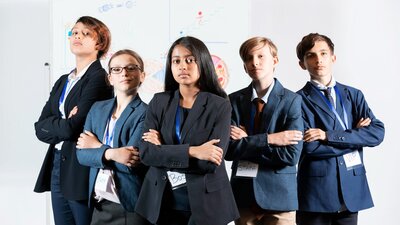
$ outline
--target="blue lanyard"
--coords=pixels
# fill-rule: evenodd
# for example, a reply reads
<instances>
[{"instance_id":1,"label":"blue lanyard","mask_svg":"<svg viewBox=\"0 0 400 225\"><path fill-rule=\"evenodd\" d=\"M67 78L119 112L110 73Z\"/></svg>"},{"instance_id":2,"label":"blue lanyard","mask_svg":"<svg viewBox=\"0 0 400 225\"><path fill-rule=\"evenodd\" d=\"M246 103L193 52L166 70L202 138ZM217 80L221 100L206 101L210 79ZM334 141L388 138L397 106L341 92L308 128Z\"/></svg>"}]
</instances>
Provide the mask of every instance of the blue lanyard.
<instances>
[{"instance_id":1,"label":"blue lanyard","mask_svg":"<svg viewBox=\"0 0 400 225\"><path fill-rule=\"evenodd\" d=\"M69 86L68 88L69 80L69 78L67 78L67 80L63 88L63 90L60 97L59 101L59 105L61 105L65 100L67 94L68 96L68 94L72 88L74 84L78 79L73 80Z\"/></svg>"},{"instance_id":2,"label":"blue lanyard","mask_svg":"<svg viewBox=\"0 0 400 225\"><path fill-rule=\"evenodd\" d=\"M312 85L322 97L331 110L335 115L341 125L344 130L348 129L348 119L347 115L348 115L343 103L340 92L338 91L337 86L334 86L334 88L337 98L339 101L342 107L344 118L344 123L343 121L332 104L329 101L326 96L324 96L318 88L313 85Z\"/></svg>"},{"instance_id":3,"label":"blue lanyard","mask_svg":"<svg viewBox=\"0 0 400 225\"><path fill-rule=\"evenodd\" d=\"M181 116L180 118L180 110L181 112L180 108L179 104L178 104L176 112L175 121L175 136L177 143L181 144L181 139L180 120Z\"/></svg>"},{"instance_id":4,"label":"blue lanyard","mask_svg":"<svg viewBox=\"0 0 400 225\"><path fill-rule=\"evenodd\" d=\"M108 145L112 147L113 147L113 144L112 144L114 137L116 121L115 120L114 127L113 126L112 131L110 135L109 129L110 123L112 119L112 115L113 109L110 113L110 115L107 123L104 141L105 142L104 144Z\"/></svg>"}]
</instances>

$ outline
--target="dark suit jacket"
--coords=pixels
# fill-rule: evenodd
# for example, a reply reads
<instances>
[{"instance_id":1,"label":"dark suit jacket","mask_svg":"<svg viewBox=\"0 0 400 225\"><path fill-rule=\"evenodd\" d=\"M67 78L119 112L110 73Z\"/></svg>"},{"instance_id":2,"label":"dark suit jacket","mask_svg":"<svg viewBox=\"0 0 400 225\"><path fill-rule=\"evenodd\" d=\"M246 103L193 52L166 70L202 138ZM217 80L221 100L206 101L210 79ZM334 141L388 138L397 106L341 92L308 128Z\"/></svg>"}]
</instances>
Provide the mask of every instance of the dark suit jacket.
<instances>
[{"instance_id":1,"label":"dark suit jacket","mask_svg":"<svg viewBox=\"0 0 400 225\"><path fill-rule=\"evenodd\" d=\"M34 124L37 138L46 143L50 144L37 180L34 190L36 192L50 191L50 185L53 157L54 145L64 140L61 151L62 157L62 161L60 171L60 180L61 190L67 200L82 200L87 199L88 194L87 192L89 168L80 165L76 158L76 141L82 131L86 116L92 105L95 101L112 98L112 88L106 84L106 71L102 68L99 59L91 64L85 74L75 85L70 92L65 100L65 115L69 115L69 113L76 105L78 108L78 113L69 119L62 119L59 110L59 99L65 84L68 78L68 74L62 76L57 80L52 89L50 96L43 109L38 121Z\"/></svg>"},{"instance_id":2,"label":"dark suit jacket","mask_svg":"<svg viewBox=\"0 0 400 225\"><path fill-rule=\"evenodd\" d=\"M362 92L354 88L337 83L336 85L340 93L348 118L349 129L344 130L337 119L324 100L320 93L308 82L298 93L302 96L303 100L302 109L303 113L305 130L312 128L319 128L327 132L327 141L316 141L304 144L299 166L298 178L299 210L303 211L318 212L337 212L341 207L341 198L349 211L353 212L372 207L373 204L366 177L366 171L364 166L347 170L346 166L344 162L343 155L356 150L358 151L362 160L363 154L363 147L371 147L376 146L382 142L384 137L384 124L375 117L364 98ZM356 128L357 123L362 118L369 118L372 120L370 125L366 127ZM343 110L338 97L336 108L343 121Z\"/></svg>"},{"instance_id":3,"label":"dark suit jacket","mask_svg":"<svg viewBox=\"0 0 400 225\"><path fill-rule=\"evenodd\" d=\"M187 187L192 215L196 224L220 225L225 224L237 218L238 214L235 201L232 193L224 162L219 166L208 161L189 158L188 152L189 146L198 146L214 138L220 139L219 146L226 152L229 139L230 112L231 108L228 100L206 92L199 93L182 129L181 144L174 144L175 132L175 116L179 100L179 91L167 92L156 94L150 103L145 121L144 132L151 128L160 131L162 138L162 145L158 146L143 141L140 147L140 155L142 162L150 167L145 178L136 208L136 212L148 219L151 223L156 223L159 216L165 188L171 188L168 180L166 170L172 170L186 174Z\"/></svg>"},{"instance_id":4,"label":"dark suit jacket","mask_svg":"<svg viewBox=\"0 0 400 225\"><path fill-rule=\"evenodd\" d=\"M104 162L104 152L111 147L107 145L103 145L99 148L93 149L77 149L77 156L80 164L90 167L89 186L89 204L91 204L95 183L99 169L112 169L114 173L114 179L117 189L117 193L121 203L125 210L133 212L140 191L145 169L143 165L134 168L128 167L122 164L113 161L109 162ZM113 143L113 148L128 146L138 147L142 135L144 119L147 106L137 95L127 106L116 123L115 127ZM103 139L107 123L114 108L116 100L112 99L95 103L89 113L85 125L85 130L90 131L95 134L100 141Z\"/></svg>"},{"instance_id":5,"label":"dark suit jacket","mask_svg":"<svg viewBox=\"0 0 400 225\"><path fill-rule=\"evenodd\" d=\"M302 142L296 145L280 146L270 145L267 140L267 135L271 133L275 133L287 130L303 130L303 123L301 115L301 97L298 95L284 88L276 78L275 84L268 98L268 100L263 110L260 125L260 132L238 140L231 140L225 159L229 160L233 160L232 169L231 184L239 207L247 207L252 196L244 191L249 190L254 193L255 200L261 208L269 210L289 211L296 210L298 206L297 202L296 165L299 159L302 146ZM229 95L232 106L232 124L236 126L244 126L248 132L251 128L249 122L255 118L250 118L250 112L254 104L251 102L252 90L252 84L247 87ZM239 178L235 176L237 169L237 164L239 160L245 160L253 162L259 165L257 176L249 182L244 181L249 178Z\"/></svg>"}]
</instances>

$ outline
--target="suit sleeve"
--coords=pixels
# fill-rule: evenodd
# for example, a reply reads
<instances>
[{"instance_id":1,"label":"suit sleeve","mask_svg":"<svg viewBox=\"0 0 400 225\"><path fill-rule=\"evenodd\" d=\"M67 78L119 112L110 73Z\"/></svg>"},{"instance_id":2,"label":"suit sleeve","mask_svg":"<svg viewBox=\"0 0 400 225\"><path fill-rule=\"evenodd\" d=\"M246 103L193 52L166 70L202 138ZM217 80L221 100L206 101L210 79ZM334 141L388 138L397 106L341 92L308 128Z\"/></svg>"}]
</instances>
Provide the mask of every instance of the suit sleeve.
<instances>
[{"instance_id":1,"label":"suit sleeve","mask_svg":"<svg viewBox=\"0 0 400 225\"><path fill-rule=\"evenodd\" d=\"M226 160L248 160L262 165L278 167L285 166L293 166L297 164L302 148L302 141L295 145L279 146L272 145L268 143L268 133L263 133L261 134L252 135L238 140L231 140L229 146L228 152L226 156ZM291 102L289 107L288 107L286 120L285 120L281 130L277 132L288 130L296 130L303 131L303 121L301 111L301 97L296 95ZM237 126L238 122L238 115L233 115L232 118L232 124ZM233 111L234 114L238 112Z\"/></svg>"},{"instance_id":2,"label":"suit sleeve","mask_svg":"<svg viewBox=\"0 0 400 225\"><path fill-rule=\"evenodd\" d=\"M35 125L36 132L40 140L51 144L55 144L61 141L72 141L76 140L81 132L88 112L95 101L109 97L111 97L111 89L105 84L105 74L103 69L99 69L92 74L85 74L89 78L79 81L84 83L80 84L83 86L80 94L80 98L76 105L78 108L78 113L70 118L63 119L58 115L49 116L38 121ZM45 108L49 107L46 104ZM66 112L67 115L70 112Z\"/></svg>"},{"instance_id":3,"label":"suit sleeve","mask_svg":"<svg viewBox=\"0 0 400 225\"><path fill-rule=\"evenodd\" d=\"M354 96L349 93L352 103L352 124L348 124L353 128L344 130L330 130L326 131L327 141L317 141L308 143L304 143L304 148L307 154L316 157L323 157L321 158L329 157L340 156L359 149L363 147L373 147L379 145L383 140L385 131L383 123L375 117L368 105L361 91L356 90ZM370 118L371 122L369 126L357 128L356 125L361 118ZM307 115L304 115L305 119L305 127L311 127L308 123Z\"/></svg>"}]
</instances>

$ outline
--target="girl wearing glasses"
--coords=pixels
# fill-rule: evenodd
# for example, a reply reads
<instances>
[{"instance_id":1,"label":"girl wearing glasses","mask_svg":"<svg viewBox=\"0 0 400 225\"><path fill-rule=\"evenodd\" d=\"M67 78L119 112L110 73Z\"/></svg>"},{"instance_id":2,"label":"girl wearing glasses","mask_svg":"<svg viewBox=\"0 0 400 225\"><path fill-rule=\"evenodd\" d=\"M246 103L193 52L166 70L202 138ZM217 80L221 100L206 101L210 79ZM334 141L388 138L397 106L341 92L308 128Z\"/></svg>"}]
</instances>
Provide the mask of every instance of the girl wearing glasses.
<instances>
[{"instance_id":1,"label":"girl wearing glasses","mask_svg":"<svg viewBox=\"0 0 400 225\"><path fill-rule=\"evenodd\" d=\"M231 108L226 94L219 85L217 77L209 51L203 42L193 37L182 37L174 42L169 50L166 63L165 92L156 94L150 102L145 121L143 139L139 149L141 162L150 167L143 182L143 187L136 206L136 212L143 216L152 223L157 225L174 224L178 225L197 224L221 225L226 224L238 217L238 213L227 175L223 158L229 141Z\"/></svg>"},{"instance_id":2,"label":"girl wearing glasses","mask_svg":"<svg viewBox=\"0 0 400 225\"><path fill-rule=\"evenodd\" d=\"M147 105L142 101L137 93L140 84L144 81L143 62L140 56L132 50L120 50L113 55L108 63L109 69L108 81L113 86L116 97L113 99L97 102L92 106L85 123L84 131L80 136L77 143L77 154L79 162L83 165L90 167L89 192L90 201L94 208L92 225L145 224L146 220L134 213L134 209L146 168L140 163L138 147L141 136Z\"/></svg>"},{"instance_id":3,"label":"girl wearing glasses","mask_svg":"<svg viewBox=\"0 0 400 225\"><path fill-rule=\"evenodd\" d=\"M56 225L89 225L92 212L87 206L88 192L89 168L79 165L76 156L76 142L82 130L88 112L94 102L101 100L112 98L112 89L105 83L106 72L102 67L99 60L107 53L111 42L111 35L105 24L93 17L84 16L78 19L71 31L71 36L69 37L70 49L75 56L76 66L70 73L60 77L53 86L50 96L43 109L39 119L35 124L36 135L38 139L50 145L44 160L34 191L39 192L51 191L51 196L54 219Z\"/></svg>"}]
</instances>

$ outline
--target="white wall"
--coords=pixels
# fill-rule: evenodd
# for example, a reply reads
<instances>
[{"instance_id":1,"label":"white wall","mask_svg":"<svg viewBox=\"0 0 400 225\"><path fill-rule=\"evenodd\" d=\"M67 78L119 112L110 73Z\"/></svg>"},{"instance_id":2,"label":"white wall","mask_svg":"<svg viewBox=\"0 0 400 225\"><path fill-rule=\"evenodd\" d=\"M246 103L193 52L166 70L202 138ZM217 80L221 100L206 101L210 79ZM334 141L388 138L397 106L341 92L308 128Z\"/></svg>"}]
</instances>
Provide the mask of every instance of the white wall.
<instances>
[{"instance_id":1,"label":"white wall","mask_svg":"<svg viewBox=\"0 0 400 225\"><path fill-rule=\"evenodd\" d=\"M363 90L366 98L375 115L385 123L386 129L385 141L379 146L365 151L365 160L370 186L376 206L360 213L359 225L398 224L397 216L400 186L396 168L398 154L396 138L400 131L400 123L395 110L398 103L396 89L399 82L397 65L399 64L400 40L399 12L400 4L397 0L325 0L303 0L299 1L287 0L252 0L250 30L250 35L261 35L269 37L275 42L279 50L280 63L277 69L277 76L285 86L293 90L299 90L308 78L307 74L298 67L295 52L295 47L302 37L310 32L318 32L330 36L336 45L337 60L335 74L337 80ZM50 210L46 204L47 194L35 194L32 190L47 147L35 138L33 124L37 119L48 96L48 79L47 69L42 65L50 59L50 9L48 0L0 0L0 75L3 84L0 90L0 140L2 144L0 162L0 198L3 202L0 207L1 224L36 225L51 224ZM246 76L235 70L230 82L234 82L236 76Z\"/></svg>"},{"instance_id":2,"label":"white wall","mask_svg":"<svg viewBox=\"0 0 400 225\"><path fill-rule=\"evenodd\" d=\"M46 224L46 195L33 194L33 186L45 152L46 146L38 142L34 134L33 124L37 119L48 95L48 86L44 64L49 58L49 5L47 0L25 1L20 0L8 1L0 0L0 74L2 85L0 92L1 107L0 112L0 138L2 145L0 149L0 199L4 202L0 206L0 212L1 224L7 225L12 224L21 224L42 225Z\"/></svg>"}]
</instances>

